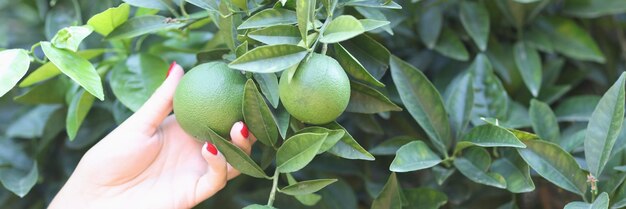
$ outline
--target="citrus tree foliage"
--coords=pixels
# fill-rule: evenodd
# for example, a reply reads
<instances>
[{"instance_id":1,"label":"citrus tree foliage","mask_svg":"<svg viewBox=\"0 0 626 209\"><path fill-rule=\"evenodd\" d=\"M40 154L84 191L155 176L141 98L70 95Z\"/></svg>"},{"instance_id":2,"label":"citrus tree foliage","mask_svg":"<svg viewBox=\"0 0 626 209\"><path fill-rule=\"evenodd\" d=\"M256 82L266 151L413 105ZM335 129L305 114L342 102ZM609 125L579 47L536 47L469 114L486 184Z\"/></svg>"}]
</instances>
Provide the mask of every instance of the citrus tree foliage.
<instances>
[{"instance_id":1,"label":"citrus tree foliage","mask_svg":"<svg viewBox=\"0 0 626 209\"><path fill-rule=\"evenodd\" d=\"M123 0L23 0L0 2L0 122L0 181L5 189L0 191L0 204L8 208L42 208L47 204L69 176L84 152L141 106L165 78L169 62L176 61L187 69L211 61L222 61L247 76L242 107L245 120L259 140L250 157L211 130L211 139L234 167L247 174L230 182L226 189L203 203L198 208L467 208L618 208L626 206L626 152L626 133L624 127L626 31L626 2L622 0L395 0ZM319 125L305 124L290 116L280 101L277 84L281 76L293 76L299 64L307 62L314 53L328 55L338 62L350 78L351 95L347 109L335 122Z\"/></svg>"}]
</instances>

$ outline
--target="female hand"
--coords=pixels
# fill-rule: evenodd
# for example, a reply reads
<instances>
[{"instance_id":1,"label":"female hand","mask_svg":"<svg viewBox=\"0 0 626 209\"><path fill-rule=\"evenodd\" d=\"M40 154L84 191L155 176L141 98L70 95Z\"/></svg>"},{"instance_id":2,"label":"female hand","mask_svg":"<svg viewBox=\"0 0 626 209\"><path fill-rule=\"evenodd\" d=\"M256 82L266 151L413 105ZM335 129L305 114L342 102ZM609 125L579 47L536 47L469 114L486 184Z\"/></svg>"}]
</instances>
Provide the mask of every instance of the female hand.
<instances>
[{"instance_id":1,"label":"female hand","mask_svg":"<svg viewBox=\"0 0 626 209\"><path fill-rule=\"evenodd\" d=\"M164 82L144 105L134 114L107 136L91 148L83 157L68 181L53 200L49 208L190 208L210 197L223 188L228 180L238 176L239 172L228 165L222 154L210 143L201 143L184 132L176 121L174 116L168 116L172 109L172 99L177 85L184 73L183 69L178 65L173 63ZM248 134L247 128L243 122L238 122L233 125L230 134L233 143L249 154L256 139Z\"/></svg>"}]
</instances>

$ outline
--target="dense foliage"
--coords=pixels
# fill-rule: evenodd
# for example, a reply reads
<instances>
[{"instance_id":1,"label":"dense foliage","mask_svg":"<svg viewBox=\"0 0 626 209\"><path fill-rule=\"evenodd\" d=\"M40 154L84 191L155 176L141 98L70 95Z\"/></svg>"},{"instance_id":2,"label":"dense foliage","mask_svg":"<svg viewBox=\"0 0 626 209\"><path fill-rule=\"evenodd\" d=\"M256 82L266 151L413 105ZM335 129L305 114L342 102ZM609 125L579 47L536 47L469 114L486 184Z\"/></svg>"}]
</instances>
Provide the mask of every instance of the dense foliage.
<instances>
[{"instance_id":1,"label":"dense foliage","mask_svg":"<svg viewBox=\"0 0 626 209\"><path fill-rule=\"evenodd\" d=\"M231 164L246 174L230 182L224 190L196 208L249 208L270 208L266 203L277 208L392 208L626 208L626 134L624 120L626 53L626 1L620 0L281 0L97 0L0 0L0 150L0 208L44 208L69 176L84 152L141 106L164 79L169 62L176 61L187 69L209 61L222 60L235 70L242 70L249 79L245 88L243 109L245 120L259 140L250 158L213 131L208 137L217 146ZM305 124L290 116L279 100L278 81L280 76L293 76L299 63L307 62L314 52L332 56L350 76L351 97L346 112L335 122L317 126Z\"/></svg>"}]
</instances>

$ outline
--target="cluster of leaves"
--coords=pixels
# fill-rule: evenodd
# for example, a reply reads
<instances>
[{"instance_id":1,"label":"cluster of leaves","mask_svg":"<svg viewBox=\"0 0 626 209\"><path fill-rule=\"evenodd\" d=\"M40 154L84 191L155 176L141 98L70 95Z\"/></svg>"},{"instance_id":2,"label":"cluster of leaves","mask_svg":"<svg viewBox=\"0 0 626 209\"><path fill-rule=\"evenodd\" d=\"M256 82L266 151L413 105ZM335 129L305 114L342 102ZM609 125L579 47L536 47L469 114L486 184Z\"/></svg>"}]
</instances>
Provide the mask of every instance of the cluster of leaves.
<instances>
[{"instance_id":1,"label":"cluster of leaves","mask_svg":"<svg viewBox=\"0 0 626 209\"><path fill-rule=\"evenodd\" d=\"M218 205L222 208L394 208L542 208L620 208L626 206L626 167L626 134L624 130L625 68L626 41L622 27L626 24L626 2L619 0L501 0L497 1L455 0L392 1L388 0L160 0L89 1L73 0L26 0L18 2L0 1L0 17L8 16L8 24L0 25L0 48L11 48L0 52L0 120L9 122L0 124L0 181L6 189L23 198L19 199L4 190L0 190L0 204L13 208L43 207L67 178L85 150L141 106L164 79L168 63L175 60L187 69L204 62L220 60L229 63L229 67L246 73L243 110L246 123L261 143L250 157L214 132L209 131L210 139L233 166L249 176L236 179L222 192L199 207ZM335 122L320 126L306 125L291 117L282 106L278 94L278 77L283 70L290 76L313 53L326 54L338 61L351 79L351 97L346 113Z\"/></svg>"}]
</instances>

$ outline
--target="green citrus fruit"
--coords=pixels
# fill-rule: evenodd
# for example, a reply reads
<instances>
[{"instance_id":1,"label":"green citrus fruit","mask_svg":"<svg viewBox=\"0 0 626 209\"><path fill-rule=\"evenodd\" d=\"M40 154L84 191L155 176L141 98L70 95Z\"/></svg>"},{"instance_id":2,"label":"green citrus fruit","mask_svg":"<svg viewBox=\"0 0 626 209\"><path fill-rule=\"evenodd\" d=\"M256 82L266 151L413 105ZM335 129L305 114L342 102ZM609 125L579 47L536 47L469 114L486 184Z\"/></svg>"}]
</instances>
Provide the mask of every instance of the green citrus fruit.
<instances>
[{"instance_id":1,"label":"green citrus fruit","mask_svg":"<svg viewBox=\"0 0 626 209\"><path fill-rule=\"evenodd\" d=\"M236 122L242 120L242 100L244 87L246 80L240 72L229 68L224 62L210 62L195 67L185 74L178 85L174 97L173 106L177 121L184 130L189 134L201 140L208 140L208 128L210 128L223 137L228 137L232 126Z\"/></svg>"},{"instance_id":2,"label":"green citrus fruit","mask_svg":"<svg viewBox=\"0 0 626 209\"><path fill-rule=\"evenodd\" d=\"M334 121L346 108L348 104L350 96L350 84L349 79L346 74L337 61L332 58L325 55L317 54L313 54L308 60L300 64L297 69L291 80L288 79L288 70L282 73L279 83L279 95L282 102L287 111L297 119L303 122L311 124L324 124Z\"/></svg>"}]
</instances>

